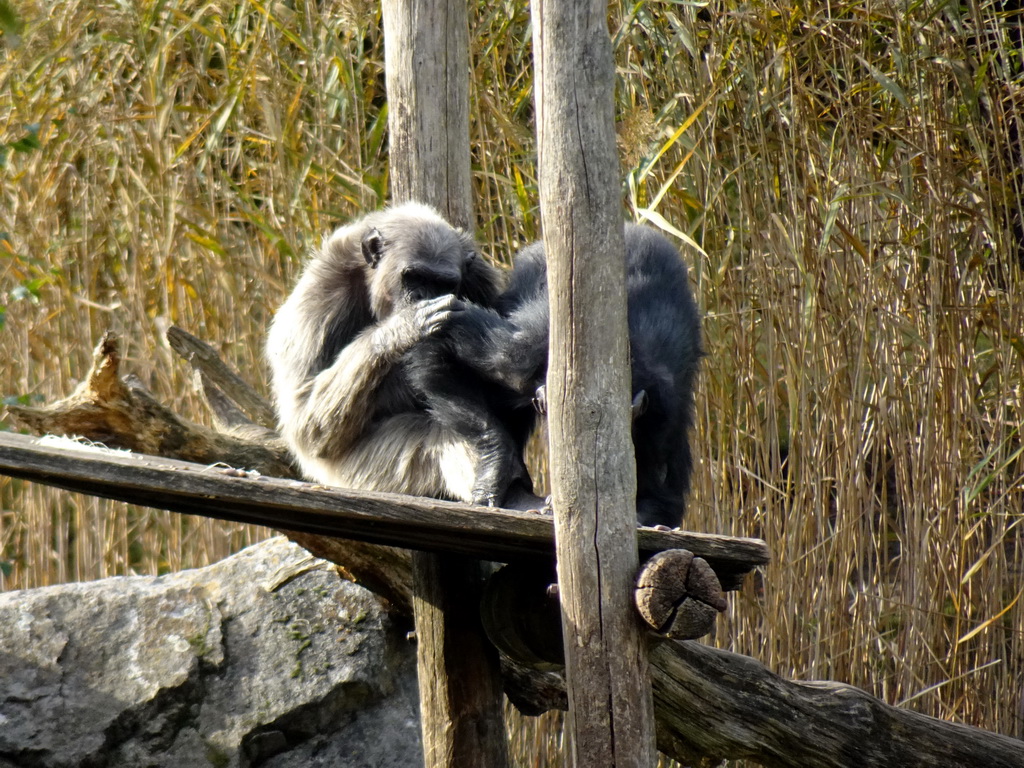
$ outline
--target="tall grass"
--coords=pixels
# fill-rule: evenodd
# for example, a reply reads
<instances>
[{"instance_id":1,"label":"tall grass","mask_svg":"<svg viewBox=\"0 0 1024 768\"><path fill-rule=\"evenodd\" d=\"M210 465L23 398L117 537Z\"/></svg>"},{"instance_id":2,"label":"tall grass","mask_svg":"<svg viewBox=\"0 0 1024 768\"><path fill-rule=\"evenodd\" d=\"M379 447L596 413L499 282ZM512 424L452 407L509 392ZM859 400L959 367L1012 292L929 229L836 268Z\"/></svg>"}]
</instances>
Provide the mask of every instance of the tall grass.
<instances>
[{"instance_id":1,"label":"tall grass","mask_svg":"<svg viewBox=\"0 0 1024 768\"><path fill-rule=\"evenodd\" d=\"M1021 19L998 3L757 1L706 5L653 0L610 7L619 78L617 93L627 208L676 233L690 263L708 337L695 446L699 462L686 525L694 529L765 537L775 559L732 600L714 642L757 657L782 675L841 680L927 713L1023 737L1024 632L1021 427L1024 392L1024 305L1021 294ZM20 46L0 48L0 227L1 395L49 401L67 392L87 368L91 343L111 327L126 341L126 367L181 412L204 419L187 374L159 339L169 321L209 339L259 387L267 383L259 351L267 322L312 242L346 217L384 203L387 184L383 43L377 4L362 1L62 3L24 2ZM210 562L264 535L265 531L101 502L0 479L0 587L8 589L129 572L151 573ZM479 240L499 262L539 234L528 13L524 2L473 3L472 138ZM557 717L519 726L515 743L523 765L557 765Z\"/></svg>"}]
</instances>

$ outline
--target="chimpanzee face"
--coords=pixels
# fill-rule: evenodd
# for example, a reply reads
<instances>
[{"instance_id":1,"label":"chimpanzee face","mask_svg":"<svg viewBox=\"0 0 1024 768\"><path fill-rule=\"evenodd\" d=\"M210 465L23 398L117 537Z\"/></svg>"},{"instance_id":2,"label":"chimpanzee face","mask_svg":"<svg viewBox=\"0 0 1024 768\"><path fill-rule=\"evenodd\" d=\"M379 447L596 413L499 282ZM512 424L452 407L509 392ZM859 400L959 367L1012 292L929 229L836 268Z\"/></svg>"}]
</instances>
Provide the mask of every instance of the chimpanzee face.
<instances>
[{"instance_id":1,"label":"chimpanzee face","mask_svg":"<svg viewBox=\"0 0 1024 768\"><path fill-rule=\"evenodd\" d=\"M490 304L497 295L498 272L478 256L473 240L465 233L452 227L439 218L394 215L378 222L364 233L361 241L362 255L372 271L370 278L371 304L377 317L382 318L398 307L449 294L481 304Z\"/></svg>"}]
</instances>

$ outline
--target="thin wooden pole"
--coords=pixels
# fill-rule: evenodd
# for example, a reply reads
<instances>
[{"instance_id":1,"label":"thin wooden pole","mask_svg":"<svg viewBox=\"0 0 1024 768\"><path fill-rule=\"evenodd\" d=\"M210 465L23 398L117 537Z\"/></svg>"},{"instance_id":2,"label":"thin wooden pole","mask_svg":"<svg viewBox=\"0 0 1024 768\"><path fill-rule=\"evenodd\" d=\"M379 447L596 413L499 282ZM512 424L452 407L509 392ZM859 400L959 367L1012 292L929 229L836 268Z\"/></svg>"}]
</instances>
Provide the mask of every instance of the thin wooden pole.
<instances>
[{"instance_id":1,"label":"thin wooden pole","mask_svg":"<svg viewBox=\"0 0 1024 768\"><path fill-rule=\"evenodd\" d=\"M383 0L382 11L385 39L385 72L389 114L390 189L392 202L415 200L432 205L451 223L469 229L473 228L469 128L469 66L467 5L465 0Z\"/></svg>"},{"instance_id":2,"label":"thin wooden pole","mask_svg":"<svg viewBox=\"0 0 1024 768\"><path fill-rule=\"evenodd\" d=\"M504 768L508 765L507 746L503 715L503 690L496 651L484 634L480 614L482 583L480 562L471 558L414 551L412 559L413 603L417 640L418 674L425 768L454 768L459 767Z\"/></svg>"},{"instance_id":3,"label":"thin wooden pole","mask_svg":"<svg viewBox=\"0 0 1024 768\"><path fill-rule=\"evenodd\" d=\"M392 202L415 200L435 206L453 225L473 229L468 106L469 55L467 5L465 0L384 0L382 7L385 36L385 65L389 112L390 177ZM422 732L425 768L506 768L508 762L503 713L503 695L497 654L483 633L479 611L480 562L462 557L414 552L412 565Z\"/></svg>"},{"instance_id":4,"label":"thin wooden pole","mask_svg":"<svg viewBox=\"0 0 1024 768\"><path fill-rule=\"evenodd\" d=\"M614 134L614 68L604 0L535 0L532 5L535 64L541 213L549 268L551 331L548 397L552 485L567 678L572 764L580 768L649 767L655 762L654 716L646 645L632 601L637 562L635 507L636 479L629 420L630 384L626 307L621 179Z\"/></svg>"}]
</instances>

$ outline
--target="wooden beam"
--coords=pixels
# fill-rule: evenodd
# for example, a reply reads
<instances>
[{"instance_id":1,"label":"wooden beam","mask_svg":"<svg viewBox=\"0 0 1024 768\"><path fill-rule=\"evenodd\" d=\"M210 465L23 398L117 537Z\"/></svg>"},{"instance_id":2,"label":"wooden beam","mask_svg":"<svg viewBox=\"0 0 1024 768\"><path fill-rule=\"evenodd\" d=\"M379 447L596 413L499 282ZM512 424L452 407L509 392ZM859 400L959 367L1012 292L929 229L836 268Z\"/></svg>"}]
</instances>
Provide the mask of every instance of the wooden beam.
<instances>
[{"instance_id":1,"label":"wooden beam","mask_svg":"<svg viewBox=\"0 0 1024 768\"><path fill-rule=\"evenodd\" d=\"M553 522L551 516L393 494L356 491L261 475L219 465L202 465L168 458L87 448L67 441L56 443L26 435L0 432L0 474L134 504L275 528L500 561L538 559L549 562L554 554ZM712 564L726 588L737 589L744 573L768 561L767 547L762 540L683 532L665 532L646 529L639 531L642 552L651 553L676 548L689 549Z\"/></svg>"},{"instance_id":2,"label":"wooden beam","mask_svg":"<svg viewBox=\"0 0 1024 768\"><path fill-rule=\"evenodd\" d=\"M415 200L434 206L451 224L473 231L469 129L469 60L467 3L463 0L383 0L382 13L385 36L385 70L389 112L390 179L392 202ZM496 651L485 637L479 617L480 563L433 552L414 552L412 562L421 718L425 768L455 768L471 765L483 768L504 768L508 763L500 672Z\"/></svg>"},{"instance_id":3,"label":"wooden beam","mask_svg":"<svg viewBox=\"0 0 1024 768\"><path fill-rule=\"evenodd\" d=\"M479 608L483 582L482 564L478 559L420 552L412 554L413 600L418 652L418 672L421 718L431 718L431 723L422 723L425 766L478 766L490 768L506 765L508 760L503 708L504 700L498 653L483 631Z\"/></svg>"},{"instance_id":4,"label":"wooden beam","mask_svg":"<svg viewBox=\"0 0 1024 768\"><path fill-rule=\"evenodd\" d=\"M551 308L550 356L548 376L549 449L568 692L571 766L650 767L655 761L654 719L646 640L633 605L633 587L638 563L635 508L636 478L630 419L630 366L627 330L621 178L614 127L614 66L607 24L607 3L602 0L535 0L532 10L536 89L540 199Z\"/></svg>"}]
</instances>

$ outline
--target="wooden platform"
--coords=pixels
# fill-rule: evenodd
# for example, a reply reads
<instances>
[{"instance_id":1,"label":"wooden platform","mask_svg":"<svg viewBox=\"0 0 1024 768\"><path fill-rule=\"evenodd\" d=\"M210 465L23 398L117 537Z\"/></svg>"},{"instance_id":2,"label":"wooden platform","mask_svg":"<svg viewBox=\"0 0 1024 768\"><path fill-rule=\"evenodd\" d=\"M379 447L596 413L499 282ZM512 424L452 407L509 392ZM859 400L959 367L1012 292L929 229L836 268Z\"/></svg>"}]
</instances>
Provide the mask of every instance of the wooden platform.
<instances>
[{"instance_id":1,"label":"wooden platform","mask_svg":"<svg viewBox=\"0 0 1024 768\"><path fill-rule=\"evenodd\" d=\"M228 467L210 466L126 452L87 448L14 433L0 433L0 474L139 505L214 518L408 548L471 555L480 559L502 561L554 557L554 530L551 516L399 495L355 491L241 472ZM746 572L769 561L768 546L761 540L679 531L638 530L638 543L642 559L665 549L687 549L710 562L726 591L738 589Z\"/></svg>"}]
</instances>

